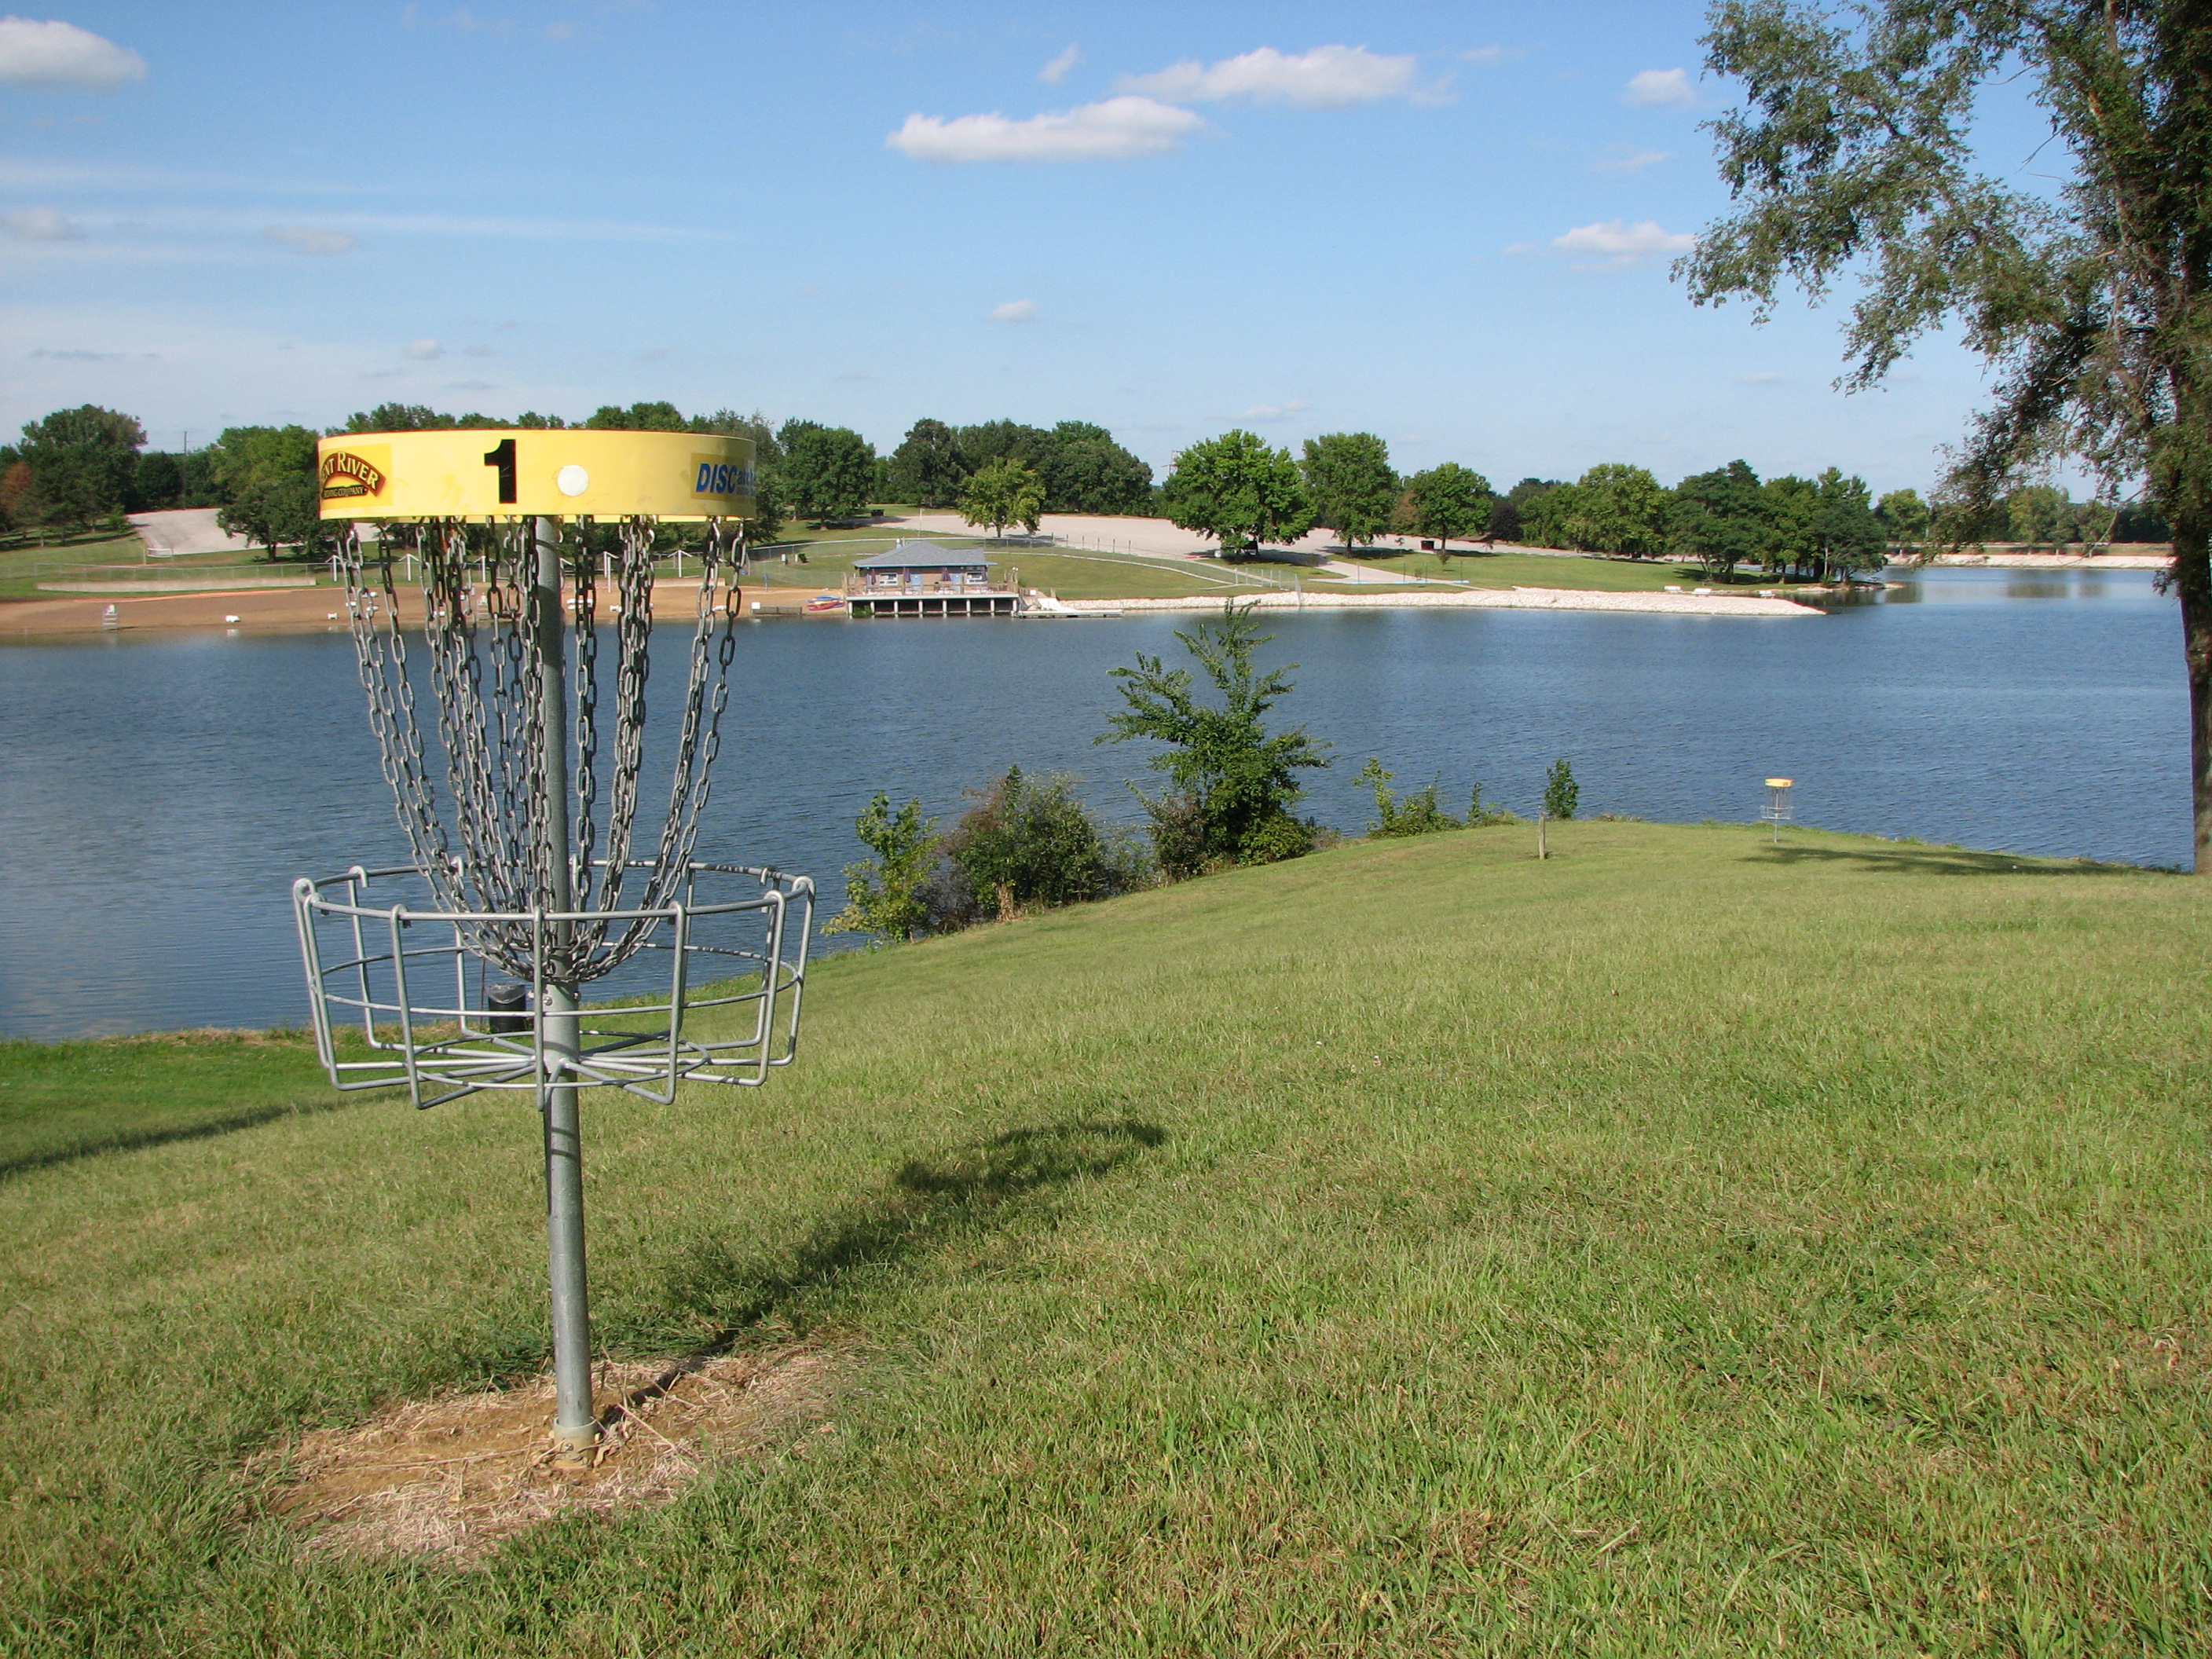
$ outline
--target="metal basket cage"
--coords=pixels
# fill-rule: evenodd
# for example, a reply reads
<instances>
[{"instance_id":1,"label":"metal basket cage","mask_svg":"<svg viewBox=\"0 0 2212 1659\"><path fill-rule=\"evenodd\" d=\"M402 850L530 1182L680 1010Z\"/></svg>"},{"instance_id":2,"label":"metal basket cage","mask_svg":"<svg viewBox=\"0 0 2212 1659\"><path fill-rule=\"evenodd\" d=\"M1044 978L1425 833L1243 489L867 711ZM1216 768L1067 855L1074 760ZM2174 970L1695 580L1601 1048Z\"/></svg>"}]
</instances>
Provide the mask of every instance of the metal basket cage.
<instances>
[{"instance_id":1,"label":"metal basket cage","mask_svg":"<svg viewBox=\"0 0 2212 1659\"><path fill-rule=\"evenodd\" d=\"M755 1087L794 1057L816 891L811 879L768 868L690 862L677 902L660 908L566 913L465 913L394 902L371 890L398 882L428 894L431 885L420 866L354 867L337 876L295 883L294 902L319 1059L333 1085L344 1091L405 1085L416 1108L431 1107L483 1089L541 1091L550 1084L616 1087L667 1104L683 1080ZM487 967L465 943L467 928L487 923L523 924L541 941L568 924L648 924L640 960L657 952L667 957L667 976L647 994L583 1008L573 1053L548 1030L566 1011L550 1006L542 970L528 982L526 1006L494 1008ZM738 1030L705 1038L686 1030L687 1019L716 1010ZM337 1033L356 1024L369 1059L340 1054ZM740 882L757 886L756 894L731 899L710 896Z\"/></svg>"}]
</instances>

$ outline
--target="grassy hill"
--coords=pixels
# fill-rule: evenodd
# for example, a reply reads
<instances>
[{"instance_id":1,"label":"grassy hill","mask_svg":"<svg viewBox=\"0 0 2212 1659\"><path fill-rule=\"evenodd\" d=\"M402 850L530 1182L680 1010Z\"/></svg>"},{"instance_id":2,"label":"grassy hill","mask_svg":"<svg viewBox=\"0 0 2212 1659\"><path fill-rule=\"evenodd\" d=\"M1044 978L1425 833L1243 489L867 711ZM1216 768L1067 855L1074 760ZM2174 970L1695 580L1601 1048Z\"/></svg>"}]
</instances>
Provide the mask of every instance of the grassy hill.
<instances>
[{"instance_id":1,"label":"grassy hill","mask_svg":"<svg viewBox=\"0 0 2212 1659\"><path fill-rule=\"evenodd\" d=\"M766 1091L586 1105L595 1310L613 1356L804 1349L823 1358L828 1417L719 1465L668 1507L552 1522L473 1565L304 1553L257 1451L403 1398L534 1374L544 1360L542 1210L534 1113L486 1097L421 1114L385 1099L20 1168L0 1186L0 1649L23 1654L1553 1653L2123 1653L2203 1651L2212 1619L2212 1446L2204 1289L2212 1273L2204 1066L2212 896L2176 876L1821 835L1596 823L1554 826L1546 864L1522 828L1376 842L820 967L800 1065ZM125 1058L145 1079L199 1052L144 1043ZM297 1085L271 1073L240 1087L264 1103Z\"/></svg>"}]
</instances>

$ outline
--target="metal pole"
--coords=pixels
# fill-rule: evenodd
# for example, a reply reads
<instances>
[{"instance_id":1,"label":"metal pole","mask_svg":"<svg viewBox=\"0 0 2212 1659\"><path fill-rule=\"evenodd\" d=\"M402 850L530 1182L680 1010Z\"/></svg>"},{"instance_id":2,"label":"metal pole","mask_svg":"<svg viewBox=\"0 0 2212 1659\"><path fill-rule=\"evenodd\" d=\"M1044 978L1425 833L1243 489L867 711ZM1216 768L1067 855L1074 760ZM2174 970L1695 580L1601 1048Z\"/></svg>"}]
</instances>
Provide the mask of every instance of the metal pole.
<instances>
[{"instance_id":1,"label":"metal pole","mask_svg":"<svg viewBox=\"0 0 2212 1659\"><path fill-rule=\"evenodd\" d=\"M556 1404L552 1437L571 1456L590 1450L598 1439L591 1363L591 1337L584 1236L580 1113L576 1085L557 1079L571 1076L580 1044L575 985L546 978L540 1011L547 1073L541 1086L547 1183L549 1256ZM542 517L534 520L542 702L542 783L552 865L547 873L547 908L558 913L573 909L568 812L565 628L556 522ZM563 942L568 930L564 923L548 930L549 940Z\"/></svg>"}]
</instances>

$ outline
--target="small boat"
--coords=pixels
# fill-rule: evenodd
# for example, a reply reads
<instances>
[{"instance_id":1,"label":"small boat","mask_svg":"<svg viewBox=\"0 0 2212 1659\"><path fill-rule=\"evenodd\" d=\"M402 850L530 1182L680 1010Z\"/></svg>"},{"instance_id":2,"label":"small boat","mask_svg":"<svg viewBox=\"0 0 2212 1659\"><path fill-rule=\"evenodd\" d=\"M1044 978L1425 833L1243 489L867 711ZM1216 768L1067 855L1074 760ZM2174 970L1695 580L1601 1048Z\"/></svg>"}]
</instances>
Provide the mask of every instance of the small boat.
<instances>
[{"instance_id":1,"label":"small boat","mask_svg":"<svg viewBox=\"0 0 2212 1659\"><path fill-rule=\"evenodd\" d=\"M807 600L805 609L809 613L825 613L844 609L846 602L842 599L828 595L820 595Z\"/></svg>"}]
</instances>

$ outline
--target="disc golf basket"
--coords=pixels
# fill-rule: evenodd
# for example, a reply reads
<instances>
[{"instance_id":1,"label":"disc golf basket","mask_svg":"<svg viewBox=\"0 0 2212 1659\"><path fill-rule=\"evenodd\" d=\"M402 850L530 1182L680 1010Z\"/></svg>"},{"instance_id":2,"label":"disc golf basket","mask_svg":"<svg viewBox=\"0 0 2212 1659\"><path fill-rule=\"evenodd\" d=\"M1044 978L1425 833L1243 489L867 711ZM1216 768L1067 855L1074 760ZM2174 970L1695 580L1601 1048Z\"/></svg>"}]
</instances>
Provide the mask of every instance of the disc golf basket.
<instances>
[{"instance_id":1,"label":"disc golf basket","mask_svg":"<svg viewBox=\"0 0 2212 1659\"><path fill-rule=\"evenodd\" d=\"M1767 803L1759 814L1761 820L1771 823L1774 845L1778 845L1780 827L1794 819L1791 801L1792 779L1770 777L1765 781L1768 794Z\"/></svg>"},{"instance_id":2,"label":"disc golf basket","mask_svg":"<svg viewBox=\"0 0 2212 1659\"><path fill-rule=\"evenodd\" d=\"M527 1094L543 1118L556 1401L554 1438L571 1455L596 1442L582 1206L579 1091L612 1087L667 1104L681 1083L760 1085L794 1056L815 889L808 878L696 857L729 694L754 483L751 443L700 434L554 430L390 433L323 440L319 461L324 518L384 521L372 554L349 525L337 554L370 719L413 861L295 883L294 898L319 1059L337 1088L404 1087L422 1109L484 1091ZM640 818L654 560L660 523L703 522L704 542L665 815ZM418 659L392 567L404 558L421 574ZM583 988L627 966L621 1000L585 1008ZM611 589L611 640L602 639L602 586Z\"/></svg>"}]
</instances>

